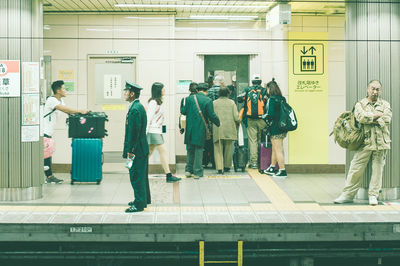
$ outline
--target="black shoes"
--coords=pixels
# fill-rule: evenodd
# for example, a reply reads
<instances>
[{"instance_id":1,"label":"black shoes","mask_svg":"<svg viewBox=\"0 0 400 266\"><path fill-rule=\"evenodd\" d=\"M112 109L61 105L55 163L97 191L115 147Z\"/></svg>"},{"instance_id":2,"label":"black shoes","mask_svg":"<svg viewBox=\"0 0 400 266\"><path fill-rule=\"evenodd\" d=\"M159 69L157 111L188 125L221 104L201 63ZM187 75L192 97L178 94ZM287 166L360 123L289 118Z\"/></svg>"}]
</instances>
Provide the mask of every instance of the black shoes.
<instances>
[{"instance_id":1,"label":"black shoes","mask_svg":"<svg viewBox=\"0 0 400 266\"><path fill-rule=\"evenodd\" d=\"M230 172L230 168L228 168L224 167L224 172Z\"/></svg>"},{"instance_id":2,"label":"black shoes","mask_svg":"<svg viewBox=\"0 0 400 266\"><path fill-rule=\"evenodd\" d=\"M181 178L177 178L177 177L170 175L169 177L167 174L166 181L168 183L173 183L181 180Z\"/></svg>"},{"instance_id":3,"label":"black shoes","mask_svg":"<svg viewBox=\"0 0 400 266\"><path fill-rule=\"evenodd\" d=\"M218 170L218 174L223 174L222 170Z\"/></svg>"},{"instance_id":4,"label":"black shoes","mask_svg":"<svg viewBox=\"0 0 400 266\"><path fill-rule=\"evenodd\" d=\"M125 210L125 213L130 213L141 212L145 209L141 208L137 208L137 207L133 205L131 206Z\"/></svg>"},{"instance_id":5,"label":"black shoes","mask_svg":"<svg viewBox=\"0 0 400 266\"><path fill-rule=\"evenodd\" d=\"M249 164L248 168L254 169L258 169L258 165L256 163L252 163L250 164Z\"/></svg>"},{"instance_id":6,"label":"black shoes","mask_svg":"<svg viewBox=\"0 0 400 266\"><path fill-rule=\"evenodd\" d=\"M278 173L278 170L275 170L275 166L269 166L268 168L263 171L263 173L269 175L269 176L273 176L274 174Z\"/></svg>"}]
</instances>

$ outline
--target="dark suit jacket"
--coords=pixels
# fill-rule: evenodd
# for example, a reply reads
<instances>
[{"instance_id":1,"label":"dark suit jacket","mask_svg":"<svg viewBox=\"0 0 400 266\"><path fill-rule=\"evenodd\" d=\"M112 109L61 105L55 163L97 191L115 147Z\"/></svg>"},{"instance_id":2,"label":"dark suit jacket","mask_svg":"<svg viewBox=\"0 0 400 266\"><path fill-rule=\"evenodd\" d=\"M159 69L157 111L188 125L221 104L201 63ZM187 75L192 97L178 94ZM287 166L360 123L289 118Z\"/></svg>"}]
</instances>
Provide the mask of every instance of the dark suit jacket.
<instances>
[{"instance_id":1,"label":"dark suit jacket","mask_svg":"<svg viewBox=\"0 0 400 266\"><path fill-rule=\"evenodd\" d=\"M181 104L181 114L186 115L186 119L185 144L195 145L202 147L204 146L206 133L205 126L199 113L196 103L194 99L194 95L196 95L199 105L201 111L206 121L209 120L216 125L219 126L220 124L219 118L217 116L214 111L212 100L202 93L198 93L196 94L192 94L186 98L186 105L183 105L183 98Z\"/></svg>"},{"instance_id":2,"label":"dark suit jacket","mask_svg":"<svg viewBox=\"0 0 400 266\"><path fill-rule=\"evenodd\" d=\"M140 100L135 100L128 111L126 118L125 131L124 147L123 154L123 158L127 158L127 153L132 153L139 157L147 157L149 153L149 149L146 136L146 131L147 119L145 110L143 106L139 101Z\"/></svg>"}]
</instances>

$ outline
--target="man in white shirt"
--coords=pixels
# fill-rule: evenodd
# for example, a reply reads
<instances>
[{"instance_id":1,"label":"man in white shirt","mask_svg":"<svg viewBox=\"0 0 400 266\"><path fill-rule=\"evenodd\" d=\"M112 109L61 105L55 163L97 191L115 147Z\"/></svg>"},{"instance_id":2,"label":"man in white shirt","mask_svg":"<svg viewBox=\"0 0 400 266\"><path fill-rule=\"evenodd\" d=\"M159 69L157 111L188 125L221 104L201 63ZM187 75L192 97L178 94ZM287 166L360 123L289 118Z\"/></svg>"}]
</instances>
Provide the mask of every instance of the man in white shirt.
<instances>
[{"instance_id":1,"label":"man in white shirt","mask_svg":"<svg viewBox=\"0 0 400 266\"><path fill-rule=\"evenodd\" d=\"M57 121L62 111L67 114L80 113L84 114L88 113L88 110L83 110L73 109L66 106L62 98L66 96L66 90L64 85L64 81L58 80L53 82L51 86L53 92L52 96L47 98L44 108L44 137L47 138L52 138ZM46 183L53 183L57 184L63 182L63 180L57 178L53 175L51 167L52 162L52 158L51 156L43 160L44 162L46 179Z\"/></svg>"}]
</instances>

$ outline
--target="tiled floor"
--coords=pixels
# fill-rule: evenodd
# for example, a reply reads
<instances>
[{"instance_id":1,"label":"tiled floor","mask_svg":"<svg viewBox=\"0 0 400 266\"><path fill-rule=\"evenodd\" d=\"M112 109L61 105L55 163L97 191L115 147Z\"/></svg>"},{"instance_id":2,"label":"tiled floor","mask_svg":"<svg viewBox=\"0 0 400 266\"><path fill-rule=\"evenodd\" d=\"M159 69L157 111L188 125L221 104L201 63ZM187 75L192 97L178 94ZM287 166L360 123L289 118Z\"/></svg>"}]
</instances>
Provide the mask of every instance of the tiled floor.
<instances>
[{"instance_id":1,"label":"tiled floor","mask_svg":"<svg viewBox=\"0 0 400 266\"><path fill-rule=\"evenodd\" d=\"M128 173L122 170L117 173L104 173L102 184L77 183L69 185L69 174L58 174L58 178L63 178L66 182L60 185L43 185L43 199L21 202L0 202L0 223L76 223L80 224L101 223L235 223L334 223L357 222L400 222L400 205L394 203L390 205L381 205L373 207L362 203L349 205L333 205L332 201L341 191L344 181L344 174L290 174L287 179L276 179L260 174L254 169L244 173L230 173L226 175L217 175L214 170L205 170L205 177L198 180L184 178L178 183L173 184L165 183L165 175L156 175L150 176L152 203L144 212L132 214L125 214L124 210L133 196ZM178 176L183 177L183 165L178 166Z\"/></svg>"}]
</instances>

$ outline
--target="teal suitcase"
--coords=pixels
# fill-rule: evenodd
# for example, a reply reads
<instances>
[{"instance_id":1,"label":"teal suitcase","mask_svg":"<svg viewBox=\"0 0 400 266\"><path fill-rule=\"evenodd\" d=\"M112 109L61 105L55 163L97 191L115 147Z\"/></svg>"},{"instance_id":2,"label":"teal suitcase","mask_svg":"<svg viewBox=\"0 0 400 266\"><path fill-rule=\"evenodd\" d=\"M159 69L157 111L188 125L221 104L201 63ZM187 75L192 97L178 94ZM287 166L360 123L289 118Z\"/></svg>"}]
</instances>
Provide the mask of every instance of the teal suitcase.
<instances>
[{"instance_id":1,"label":"teal suitcase","mask_svg":"<svg viewBox=\"0 0 400 266\"><path fill-rule=\"evenodd\" d=\"M103 161L102 150L103 144L101 139L85 138L76 138L72 140L72 158L71 181L71 186L76 182L95 182L100 185L102 178L102 167Z\"/></svg>"}]
</instances>

